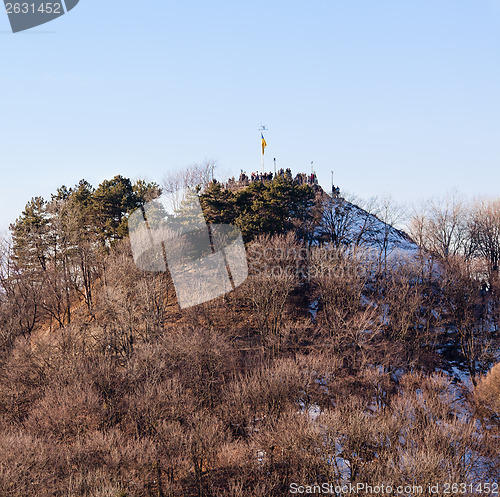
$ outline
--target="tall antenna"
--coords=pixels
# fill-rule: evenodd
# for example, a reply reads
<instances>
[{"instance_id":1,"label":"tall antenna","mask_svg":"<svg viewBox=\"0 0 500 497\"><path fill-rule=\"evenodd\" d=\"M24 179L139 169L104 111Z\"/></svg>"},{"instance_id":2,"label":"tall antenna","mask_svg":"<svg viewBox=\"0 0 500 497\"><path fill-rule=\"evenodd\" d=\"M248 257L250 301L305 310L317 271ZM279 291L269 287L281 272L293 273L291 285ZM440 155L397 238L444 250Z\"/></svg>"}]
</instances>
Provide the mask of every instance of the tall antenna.
<instances>
[{"instance_id":1,"label":"tall antenna","mask_svg":"<svg viewBox=\"0 0 500 497\"><path fill-rule=\"evenodd\" d=\"M261 124L259 130L261 133L261 137L263 137L263 131L267 131L269 129L265 127L267 126ZM262 147L262 173L264 173L264 147Z\"/></svg>"}]
</instances>

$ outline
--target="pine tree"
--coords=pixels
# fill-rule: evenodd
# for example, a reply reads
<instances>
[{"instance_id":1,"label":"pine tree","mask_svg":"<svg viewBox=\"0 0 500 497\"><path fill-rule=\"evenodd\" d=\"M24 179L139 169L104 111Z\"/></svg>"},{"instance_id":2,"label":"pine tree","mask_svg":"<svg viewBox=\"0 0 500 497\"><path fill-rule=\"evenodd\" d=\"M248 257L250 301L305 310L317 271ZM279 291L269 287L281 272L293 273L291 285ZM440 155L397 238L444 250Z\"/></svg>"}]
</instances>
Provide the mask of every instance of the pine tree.
<instances>
[{"instance_id":1,"label":"pine tree","mask_svg":"<svg viewBox=\"0 0 500 497\"><path fill-rule=\"evenodd\" d=\"M40 268L45 271L47 267L48 250L47 241L47 226L49 222L46 210L46 201L41 197L34 197L27 204L21 216L10 226L13 242L14 257L18 265L27 269L33 269Z\"/></svg>"}]
</instances>

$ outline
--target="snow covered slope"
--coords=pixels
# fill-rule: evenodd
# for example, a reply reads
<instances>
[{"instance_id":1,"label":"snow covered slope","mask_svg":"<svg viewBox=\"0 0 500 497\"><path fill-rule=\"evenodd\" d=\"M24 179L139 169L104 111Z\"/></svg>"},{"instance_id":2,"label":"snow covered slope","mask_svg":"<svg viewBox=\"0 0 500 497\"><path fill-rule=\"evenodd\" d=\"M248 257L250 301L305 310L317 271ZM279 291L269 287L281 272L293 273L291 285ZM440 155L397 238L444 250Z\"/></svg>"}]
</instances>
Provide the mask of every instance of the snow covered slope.
<instances>
[{"instance_id":1,"label":"snow covered slope","mask_svg":"<svg viewBox=\"0 0 500 497\"><path fill-rule=\"evenodd\" d=\"M317 206L320 214L315 229L314 238L321 242L347 246L361 246L373 248L388 254L394 252L403 252L413 256L418 253L418 246L406 233L393 227L380 219L375 215L340 197L330 197L321 190L317 198Z\"/></svg>"}]
</instances>

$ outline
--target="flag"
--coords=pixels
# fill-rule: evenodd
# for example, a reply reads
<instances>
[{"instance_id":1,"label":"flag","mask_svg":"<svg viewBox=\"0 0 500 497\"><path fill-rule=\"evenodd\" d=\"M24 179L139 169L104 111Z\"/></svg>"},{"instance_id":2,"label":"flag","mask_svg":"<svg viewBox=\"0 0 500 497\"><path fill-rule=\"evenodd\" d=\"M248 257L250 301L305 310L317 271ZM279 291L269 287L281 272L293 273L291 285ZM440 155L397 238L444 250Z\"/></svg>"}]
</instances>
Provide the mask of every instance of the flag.
<instances>
[{"instance_id":1,"label":"flag","mask_svg":"<svg viewBox=\"0 0 500 497\"><path fill-rule=\"evenodd\" d=\"M264 137L263 136L262 132L261 135L262 151L262 155L264 155L264 151L266 146L267 146L267 144Z\"/></svg>"}]
</instances>

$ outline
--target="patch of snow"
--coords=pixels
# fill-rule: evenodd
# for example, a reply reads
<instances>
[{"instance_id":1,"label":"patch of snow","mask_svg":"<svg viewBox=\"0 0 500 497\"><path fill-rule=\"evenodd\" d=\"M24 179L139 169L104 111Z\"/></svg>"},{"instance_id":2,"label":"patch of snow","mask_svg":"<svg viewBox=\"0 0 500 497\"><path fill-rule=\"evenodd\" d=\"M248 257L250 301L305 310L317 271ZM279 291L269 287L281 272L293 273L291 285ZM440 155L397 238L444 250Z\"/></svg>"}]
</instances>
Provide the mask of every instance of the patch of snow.
<instances>
[{"instance_id":1,"label":"patch of snow","mask_svg":"<svg viewBox=\"0 0 500 497\"><path fill-rule=\"evenodd\" d=\"M315 320L319 305L319 301L317 299L309 304L309 311L312 317L312 321L314 322Z\"/></svg>"},{"instance_id":2,"label":"patch of snow","mask_svg":"<svg viewBox=\"0 0 500 497\"><path fill-rule=\"evenodd\" d=\"M463 384L467 386L472 386L472 382L468 373L459 369L458 367L454 366L453 365L451 369L455 378L456 378Z\"/></svg>"},{"instance_id":3,"label":"patch of snow","mask_svg":"<svg viewBox=\"0 0 500 497\"><path fill-rule=\"evenodd\" d=\"M301 401L299 404L301 408L302 409L296 413L299 414L303 415L307 413L308 419L314 423L321 414L321 409L316 403L312 404L308 407L306 412L306 407L305 403Z\"/></svg>"}]
</instances>

